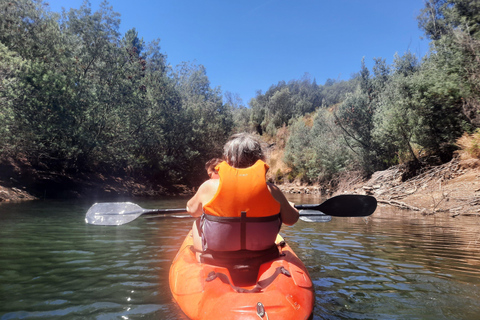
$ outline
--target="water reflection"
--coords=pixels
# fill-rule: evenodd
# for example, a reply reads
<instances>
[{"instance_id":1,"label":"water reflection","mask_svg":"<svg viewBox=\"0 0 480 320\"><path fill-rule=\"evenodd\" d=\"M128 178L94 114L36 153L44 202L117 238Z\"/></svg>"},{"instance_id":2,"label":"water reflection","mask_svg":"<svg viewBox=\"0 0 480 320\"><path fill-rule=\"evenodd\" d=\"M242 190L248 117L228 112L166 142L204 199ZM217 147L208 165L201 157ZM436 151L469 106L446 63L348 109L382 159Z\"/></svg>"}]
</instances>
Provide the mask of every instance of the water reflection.
<instances>
[{"instance_id":1,"label":"water reflection","mask_svg":"<svg viewBox=\"0 0 480 320\"><path fill-rule=\"evenodd\" d=\"M168 285L168 267L193 221L186 219L139 219L119 227L85 225L84 221L85 213L92 203L48 202L0 204L0 319L155 319L184 319L182 313L172 301ZM479 237L480 219L476 217L430 217L380 207L371 218L334 218L328 223L308 223L301 221L294 226L282 228L282 233L309 269L316 291L315 319L477 319L480 312L480 270ZM175 208L185 206L186 199L157 200L138 202L144 208ZM290 198L297 203L320 203L318 198Z\"/></svg>"}]
</instances>

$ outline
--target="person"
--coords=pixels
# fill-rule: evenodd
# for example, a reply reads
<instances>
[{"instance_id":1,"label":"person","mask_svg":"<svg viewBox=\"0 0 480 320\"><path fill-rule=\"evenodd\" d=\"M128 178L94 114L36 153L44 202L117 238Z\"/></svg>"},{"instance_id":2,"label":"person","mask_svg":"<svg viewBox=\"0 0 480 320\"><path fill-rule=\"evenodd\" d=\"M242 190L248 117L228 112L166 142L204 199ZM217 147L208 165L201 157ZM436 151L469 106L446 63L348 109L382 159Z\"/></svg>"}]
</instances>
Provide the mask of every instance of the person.
<instances>
[{"instance_id":1,"label":"person","mask_svg":"<svg viewBox=\"0 0 480 320\"><path fill-rule=\"evenodd\" d=\"M219 164L223 161L223 160L219 158L213 158L206 162L205 167L205 168L210 179L219 179L218 171L214 168Z\"/></svg>"},{"instance_id":2,"label":"person","mask_svg":"<svg viewBox=\"0 0 480 320\"><path fill-rule=\"evenodd\" d=\"M194 248L198 253L211 252L237 252L241 251L260 252L276 247L275 240L282 223L286 225L292 225L296 223L299 217L298 211L286 198L278 187L266 181L266 174L269 167L266 163L265 154L260 141L248 133L240 133L230 137L224 147L224 161L215 166L220 179L209 179L202 184L196 193L187 203L187 211L194 217L201 217L199 223L194 223L193 230Z\"/></svg>"}]
</instances>

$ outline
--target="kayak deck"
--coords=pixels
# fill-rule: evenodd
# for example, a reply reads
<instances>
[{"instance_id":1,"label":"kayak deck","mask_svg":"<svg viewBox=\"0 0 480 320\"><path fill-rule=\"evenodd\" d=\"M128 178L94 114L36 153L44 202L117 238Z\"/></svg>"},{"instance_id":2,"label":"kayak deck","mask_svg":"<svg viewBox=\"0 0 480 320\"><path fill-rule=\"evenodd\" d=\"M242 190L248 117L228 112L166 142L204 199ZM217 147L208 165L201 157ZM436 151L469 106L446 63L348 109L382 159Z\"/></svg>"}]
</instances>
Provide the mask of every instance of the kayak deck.
<instances>
[{"instance_id":1,"label":"kayak deck","mask_svg":"<svg viewBox=\"0 0 480 320\"><path fill-rule=\"evenodd\" d=\"M234 284L227 268L198 262L192 249L193 243L193 237L190 231L172 263L169 276L170 289L175 300L186 315L192 319L301 319L308 319L312 313L314 301L312 282L304 265L301 261L287 244L281 248L281 256L276 259L262 264L259 269L257 281L269 284L259 292L239 292L230 284ZM277 235L277 244L284 240L279 234ZM222 277L211 277L212 273L226 275ZM253 285L239 288L247 290L256 287Z\"/></svg>"}]
</instances>

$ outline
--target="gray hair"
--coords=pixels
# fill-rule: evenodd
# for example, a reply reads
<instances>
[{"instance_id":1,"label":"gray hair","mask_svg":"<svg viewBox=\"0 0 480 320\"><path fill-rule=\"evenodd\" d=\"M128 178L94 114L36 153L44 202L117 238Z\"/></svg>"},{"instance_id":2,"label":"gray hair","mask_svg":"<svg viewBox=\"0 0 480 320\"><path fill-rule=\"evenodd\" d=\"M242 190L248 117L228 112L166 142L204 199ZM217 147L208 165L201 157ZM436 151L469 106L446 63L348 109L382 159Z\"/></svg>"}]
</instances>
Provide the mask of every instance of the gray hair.
<instances>
[{"instance_id":1,"label":"gray hair","mask_svg":"<svg viewBox=\"0 0 480 320\"><path fill-rule=\"evenodd\" d=\"M251 166L259 160L265 161L265 156L262 144L259 139L252 135L244 132L232 135L227 142L224 147L224 156L227 163L233 167L238 168L246 168Z\"/></svg>"}]
</instances>

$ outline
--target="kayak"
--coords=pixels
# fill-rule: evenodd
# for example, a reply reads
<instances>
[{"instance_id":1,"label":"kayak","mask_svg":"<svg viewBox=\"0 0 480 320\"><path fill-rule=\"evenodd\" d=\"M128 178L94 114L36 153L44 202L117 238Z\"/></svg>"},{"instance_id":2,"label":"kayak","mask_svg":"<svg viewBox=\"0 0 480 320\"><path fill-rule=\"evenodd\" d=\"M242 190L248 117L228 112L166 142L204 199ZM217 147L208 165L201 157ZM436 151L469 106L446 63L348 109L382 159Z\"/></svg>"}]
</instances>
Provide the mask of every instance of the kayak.
<instances>
[{"instance_id":1,"label":"kayak","mask_svg":"<svg viewBox=\"0 0 480 320\"><path fill-rule=\"evenodd\" d=\"M305 266L280 235L277 236L276 243L281 255L275 254L276 258L260 264L253 272L254 280L249 283L242 283L236 275L237 269L208 263L201 263L197 261L193 247L193 239L191 230L185 239L172 263L169 274L170 289L174 299L182 310L192 320L201 319L286 319L309 319L312 314L314 302L314 294L313 285Z\"/></svg>"}]
</instances>

